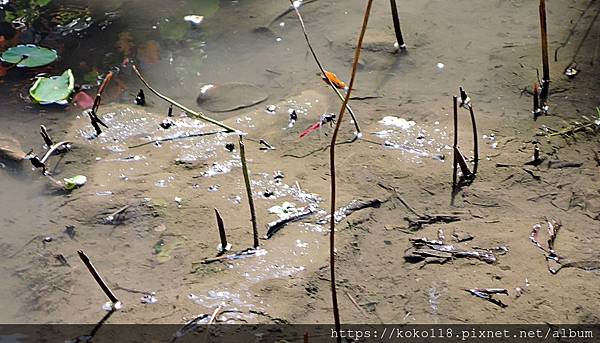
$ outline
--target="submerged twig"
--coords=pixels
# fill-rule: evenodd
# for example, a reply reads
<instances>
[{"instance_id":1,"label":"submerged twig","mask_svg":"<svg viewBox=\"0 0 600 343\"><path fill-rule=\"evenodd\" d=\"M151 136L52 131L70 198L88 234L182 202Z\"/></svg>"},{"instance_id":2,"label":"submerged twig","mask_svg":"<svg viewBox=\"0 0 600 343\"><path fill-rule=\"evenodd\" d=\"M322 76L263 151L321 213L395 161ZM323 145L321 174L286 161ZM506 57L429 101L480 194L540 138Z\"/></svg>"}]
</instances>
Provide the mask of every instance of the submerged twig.
<instances>
[{"instance_id":1,"label":"submerged twig","mask_svg":"<svg viewBox=\"0 0 600 343\"><path fill-rule=\"evenodd\" d=\"M331 79L326 76L327 75L326 71L317 56L311 44L304 22L300 13L298 9L293 4L293 0L290 1L299 20L305 39L313 57L324 79L330 86L332 88L343 103L345 108L347 109L354 123L356 130L357 130L356 135L360 137L361 130L355 115L348 103L348 100L344 98L344 97L332 81Z\"/></svg>"},{"instance_id":2,"label":"submerged twig","mask_svg":"<svg viewBox=\"0 0 600 343\"><path fill-rule=\"evenodd\" d=\"M265 238L268 239L270 238L284 226L289 223L302 219L314 213L315 209L309 206L305 209L296 213L276 221L271 222L266 225L267 231Z\"/></svg>"},{"instance_id":3,"label":"submerged twig","mask_svg":"<svg viewBox=\"0 0 600 343\"><path fill-rule=\"evenodd\" d=\"M258 232L256 216L253 198L251 187L245 155L245 149L243 141L243 136L240 134L239 138L240 156L245 185L246 190L248 198L248 202L250 210L251 218L253 233L253 246L255 249L258 248L259 244Z\"/></svg>"},{"instance_id":4,"label":"submerged twig","mask_svg":"<svg viewBox=\"0 0 600 343\"><path fill-rule=\"evenodd\" d=\"M339 113L338 118L332 136L330 146L330 163L331 185L330 235L330 264L331 284L332 300L335 328L338 332L341 328L335 279L335 224L336 192L335 146L340 127L354 84L363 41L368 23L373 0L368 0L367 6L364 15L362 26L355 51L352 67L351 77L349 82L348 89ZM337 342L341 343L341 336L337 336Z\"/></svg>"},{"instance_id":5,"label":"submerged twig","mask_svg":"<svg viewBox=\"0 0 600 343\"><path fill-rule=\"evenodd\" d=\"M79 257L86 266L100 287L112 303L114 308L119 301L104 281L95 268L91 262L88 256L80 249L78 252Z\"/></svg>"},{"instance_id":6,"label":"submerged twig","mask_svg":"<svg viewBox=\"0 0 600 343\"><path fill-rule=\"evenodd\" d=\"M143 77L135 65L131 65L134 71L140 80L150 91L163 100L179 108L190 115L194 117L208 122L218 126L230 132L237 132L238 130L221 122L211 118L197 111L195 111L181 104L162 94L149 85L149 84Z\"/></svg>"},{"instance_id":7,"label":"submerged twig","mask_svg":"<svg viewBox=\"0 0 600 343\"><path fill-rule=\"evenodd\" d=\"M130 149L136 148L152 144L154 144L162 142L175 141L177 140L190 138L207 136L222 133L226 133L230 131L212 131L210 132L204 132L192 134L187 134L183 136L179 136L166 138L157 139L146 142L131 146L127 147Z\"/></svg>"}]
</instances>

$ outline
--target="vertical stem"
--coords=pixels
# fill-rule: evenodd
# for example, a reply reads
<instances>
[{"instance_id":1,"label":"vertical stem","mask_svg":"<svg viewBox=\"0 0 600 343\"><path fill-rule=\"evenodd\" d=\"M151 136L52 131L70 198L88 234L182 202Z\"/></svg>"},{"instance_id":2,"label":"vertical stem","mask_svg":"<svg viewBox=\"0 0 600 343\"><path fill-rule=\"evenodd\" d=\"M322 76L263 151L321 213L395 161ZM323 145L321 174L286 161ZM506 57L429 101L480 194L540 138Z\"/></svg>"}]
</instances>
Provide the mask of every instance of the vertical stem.
<instances>
[{"instance_id":1,"label":"vertical stem","mask_svg":"<svg viewBox=\"0 0 600 343\"><path fill-rule=\"evenodd\" d=\"M216 218L219 232L221 244L221 253L224 253L227 249L227 245L228 245L223 221L221 216L217 208L213 209L215 210Z\"/></svg>"},{"instance_id":2,"label":"vertical stem","mask_svg":"<svg viewBox=\"0 0 600 343\"><path fill-rule=\"evenodd\" d=\"M250 182L246 160L245 155L245 149L243 141L243 137L241 134L239 137L240 155L242 166L243 173L250 211L251 215L251 219L253 232L253 246L255 249L259 247L258 231L257 227L256 216L253 198Z\"/></svg>"},{"instance_id":3,"label":"vertical stem","mask_svg":"<svg viewBox=\"0 0 600 343\"><path fill-rule=\"evenodd\" d=\"M534 119L536 118L540 111L539 96L540 96L539 92L539 88L537 83L535 83L533 89L533 108L532 112L534 115Z\"/></svg>"},{"instance_id":4,"label":"vertical stem","mask_svg":"<svg viewBox=\"0 0 600 343\"><path fill-rule=\"evenodd\" d=\"M479 160L478 141L478 136L477 131L476 120L472 104L468 105L470 113L472 123L473 137L474 163L473 172L473 175L476 175L478 167Z\"/></svg>"},{"instance_id":5,"label":"vertical stem","mask_svg":"<svg viewBox=\"0 0 600 343\"><path fill-rule=\"evenodd\" d=\"M458 105L457 96L453 96L453 120L454 130L453 153L453 193L457 183L457 167L458 161L456 151L458 143Z\"/></svg>"},{"instance_id":6,"label":"vertical stem","mask_svg":"<svg viewBox=\"0 0 600 343\"><path fill-rule=\"evenodd\" d=\"M394 28L395 29L396 39L400 49L406 49L406 45L404 41L401 29L398 10L397 9L396 0L390 0L391 9Z\"/></svg>"},{"instance_id":7,"label":"vertical stem","mask_svg":"<svg viewBox=\"0 0 600 343\"><path fill-rule=\"evenodd\" d=\"M340 111L332 136L330 146L330 163L331 185L331 196L330 239L330 263L331 285L332 300L335 328L338 333L336 342L341 343L341 335L339 335L341 328L337 298L335 271L335 234L336 184L335 161L335 146L340 126L354 85L360 53L369 18L373 0L368 0L358 41L353 61L352 70L347 92L342 105Z\"/></svg>"},{"instance_id":8,"label":"vertical stem","mask_svg":"<svg viewBox=\"0 0 600 343\"><path fill-rule=\"evenodd\" d=\"M541 93L542 105L546 105L545 104L549 91L549 87L550 77L549 72L548 49L547 29L546 14L546 7L545 0L540 0L539 7L540 26L541 32L542 61L543 65L543 70L542 89Z\"/></svg>"}]
</instances>

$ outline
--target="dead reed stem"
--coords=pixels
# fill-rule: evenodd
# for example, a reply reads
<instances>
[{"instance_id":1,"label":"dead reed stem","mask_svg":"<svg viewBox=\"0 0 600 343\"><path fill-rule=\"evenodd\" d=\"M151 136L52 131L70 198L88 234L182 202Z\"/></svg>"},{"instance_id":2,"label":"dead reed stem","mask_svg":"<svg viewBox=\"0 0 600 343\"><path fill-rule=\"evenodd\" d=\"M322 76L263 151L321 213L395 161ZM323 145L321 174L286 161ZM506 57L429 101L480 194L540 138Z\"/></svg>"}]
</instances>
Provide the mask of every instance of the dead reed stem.
<instances>
[{"instance_id":1,"label":"dead reed stem","mask_svg":"<svg viewBox=\"0 0 600 343\"><path fill-rule=\"evenodd\" d=\"M224 129L228 132L239 132L236 129L221 122L211 118L201 113L202 112L195 111L185 106L162 94L150 86L149 84L143 77L135 65L132 65L132 68L140 80L150 91L163 100L179 108L194 117L200 119L218 126Z\"/></svg>"},{"instance_id":2,"label":"dead reed stem","mask_svg":"<svg viewBox=\"0 0 600 343\"><path fill-rule=\"evenodd\" d=\"M453 152L453 184L452 182L453 194L455 190L457 183L457 172L458 160L456 154L458 143L458 101L457 96L453 96L453 121L454 129Z\"/></svg>"},{"instance_id":3,"label":"dead reed stem","mask_svg":"<svg viewBox=\"0 0 600 343\"><path fill-rule=\"evenodd\" d=\"M292 5L301 25L302 30L309 49L321 73L325 80L335 92L339 98L343 103L345 108L347 109L351 116L355 126L357 135L361 132L359 124L353 111L349 105L348 102L337 88L333 83L326 75L325 71L326 71L317 56L312 46L302 17L297 7L294 6L293 0L289 0Z\"/></svg>"},{"instance_id":4,"label":"dead reed stem","mask_svg":"<svg viewBox=\"0 0 600 343\"><path fill-rule=\"evenodd\" d=\"M542 56L543 72L542 87L541 94L542 106L544 106L549 92L549 85L550 79L548 55L547 25L546 16L546 7L545 0L540 0L539 7L540 26L541 32L541 40Z\"/></svg>"},{"instance_id":5,"label":"dead reed stem","mask_svg":"<svg viewBox=\"0 0 600 343\"><path fill-rule=\"evenodd\" d=\"M243 141L243 137L242 135L239 136L240 156L242 168L248 200L251 216L252 227L253 231L253 246L255 249L259 247L259 243L258 232L255 209L254 204L250 181L249 176L245 154L245 149Z\"/></svg>"},{"instance_id":6,"label":"dead reed stem","mask_svg":"<svg viewBox=\"0 0 600 343\"><path fill-rule=\"evenodd\" d=\"M406 45L404 41L401 29L399 15L397 8L396 0L390 0L392 18L397 42L399 47L399 49L403 50L406 49Z\"/></svg>"},{"instance_id":7,"label":"dead reed stem","mask_svg":"<svg viewBox=\"0 0 600 343\"><path fill-rule=\"evenodd\" d=\"M113 74L112 72L108 72L101 85L99 88L97 93L91 110L95 114L100 104L102 94L104 91L107 85L110 81L112 78Z\"/></svg>"},{"instance_id":8,"label":"dead reed stem","mask_svg":"<svg viewBox=\"0 0 600 343\"><path fill-rule=\"evenodd\" d=\"M119 301L110 289L106 284L93 265L88 257L82 250L78 250L78 254L80 258L86 266L100 287L104 292L111 302L114 304L118 303Z\"/></svg>"},{"instance_id":9,"label":"dead reed stem","mask_svg":"<svg viewBox=\"0 0 600 343\"><path fill-rule=\"evenodd\" d=\"M349 101L355 80L361 49L369 18L372 5L372 0L368 0L363 20L362 26L357 45L352 66L352 70L347 92L340 110L332 136L330 146L330 162L331 184L331 199L330 222L330 261L331 287L333 308L335 327L338 333L341 328L335 280L335 225L336 195L335 151L335 147L338 134L348 101ZM341 336L337 335L337 342L341 343Z\"/></svg>"},{"instance_id":10,"label":"dead reed stem","mask_svg":"<svg viewBox=\"0 0 600 343\"><path fill-rule=\"evenodd\" d=\"M473 171L473 175L476 175L478 167L479 159L478 138L476 120L472 104L469 104L468 106L470 114L472 124L473 140L474 162Z\"/></svg>"}]
</instances>

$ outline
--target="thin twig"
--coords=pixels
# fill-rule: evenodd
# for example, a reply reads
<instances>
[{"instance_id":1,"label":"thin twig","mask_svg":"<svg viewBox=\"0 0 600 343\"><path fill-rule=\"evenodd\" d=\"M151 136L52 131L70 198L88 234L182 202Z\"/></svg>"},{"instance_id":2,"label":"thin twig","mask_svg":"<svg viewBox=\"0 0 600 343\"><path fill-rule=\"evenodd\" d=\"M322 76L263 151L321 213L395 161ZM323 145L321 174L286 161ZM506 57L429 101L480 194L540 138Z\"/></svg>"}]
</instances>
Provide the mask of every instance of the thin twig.
<instances>
[{"instance_id":1,"label":"thin twig","mask_svg":"<svg viewBox=\"0 0 600 343\"><path fill-rule=\"evenodd\" d=\"M179 108L194 117L208 122L218 126L230 132L239 132L236 129L221 122L211 118L197 111L195 111L183 105L160 93L149 85L149 84L143 77L135 65L131 65L134 71L140 80L150 91L163 100Z\"/></svg>"},{"instance_id":2,"label":"thin twig","mask_svg":"<svg viewBox=\"0 0 600 343\"><path fill-rule=\"evenodd\" d=\"M227 133L230 131L212 131L210 132L204 132L192 134L181 136L173 137L158 139L146 142L131 146L127 147L130 149L136 148L144 146L161 142L175 141L177 140L191 138L207 136L215 134L223 133Z\"/></svg>"},{"instance_id":3,"label":"thin twig","mask_svg":"<svg viewBox=\"0 0 600 343\"><path fill-rule=\"evenodd\" d=\"M356 131L357 137L361 132L360 127L353 111L349 105L348 102L330 79L326 75L326 71L321 63L318 58L311 44L304 22L300 13L298 9L293 4L293 0L290 0L301 25L301 26L305 39L313 57L325 80L335 92L346 108L350 114L354 123L357 133ZM341 118L337 119L341 121Z\"/></svg>"},{"instance_id":4,"label":"thin twig","mask_svg":"<svg viewBox=\"0 0 600 343\"><path fill-rule=\"evenodd\" d=\"M338 332L341 328L337 298L337 294L335 280L335 223L336 195L335 153L335 145L342 120L354 85L360 53L369 18L373 0L368 0L364 16L361 30L355 52L350 81L346 95L342 104L336 125L332 135L330 147L330 163L331 185L330 238L330 262L331 286L333 309L335 328ZM337 336L337 342L341 343L341 336Z\"/></svg>"},{"instance_id":5,"label":"thin twig","mask_svg":"<svg viewBox=\"0 0 600 343\"><path fill-rule=\"evenodd\" d=\"M243 137L242 135L239 136L240 156L242 168L248 200L251 215L251 219L253 231L253 246L255 249L259 247L259 242L257 224L256 216L253 198L246 160L245 155L245 149L243 141Z\"/></svg>"},{"instance_id":6,"label":"thin twig","mask_svg":"<svg viewBox=\"0 0 600 343\"><path fill-rule=\"evenodd\" d=\"M350 300L353 304L359 311L363 316L368 317L366 313L364 311L356 301L351 295L350 293L346 292L345 293Z\"/></svg>"},{"instance_id":7,"label":"thin twig","mask_svg":"<svg viewBox=\"0 0 600 343\"><path fill-rule=\"evenodd\" d=\"M78 254L80 258L86 266L100 287L104 292L112 303L115 304L119 302L119 301L110 289L106 284L93 265L88 257L82 250L78 250Z\"/></svg>"},{"instance_id":8,"label":"thin twig","mask_svg":"<svg viewBox=\"0 0 600 343\"><path fill-rule=\"evenodd\" d=\"M406 45L404 41L401 29L398 11L397 9L396 0L390 0L391 10L395 33L397 42L400 50L402 50L406 49Z\"/></svg>"}]
</instances>

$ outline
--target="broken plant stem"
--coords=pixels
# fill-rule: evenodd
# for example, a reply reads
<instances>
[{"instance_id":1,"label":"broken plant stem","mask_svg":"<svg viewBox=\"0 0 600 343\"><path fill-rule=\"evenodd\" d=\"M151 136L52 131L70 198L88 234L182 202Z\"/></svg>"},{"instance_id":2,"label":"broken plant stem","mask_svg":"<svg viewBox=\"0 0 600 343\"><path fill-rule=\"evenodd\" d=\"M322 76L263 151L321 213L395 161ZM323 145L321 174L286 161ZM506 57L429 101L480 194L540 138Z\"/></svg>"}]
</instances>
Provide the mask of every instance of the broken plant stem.
<instances>
[{"instance_id":1,"label":"broken plant stem","mask_svg":"<svg viewBox=\"0 0 600 343\"><path fill-rule=\"evenodd\" d=\"M239 132L238 130L221 122L211 118L199 112L193 110L181 104L162 94L150 86L149 84L143 77L135 65L131 65L134 71L140 80L150 91L163 100L179 108L194 117L208 122L218 126L224 129L228 132Z\"/></svg>"},{"instance_id":2,"label":"broken plant stem","mask_svg":"<svg viewBox=\"0 0 600 343\"><path fill-rule=\"evenodd\" d=\"M225 229L224 225L223 220L217 208L214 208L215 212L220 238L221 244L219 253L221 254L225 253L228 249L228 245L226 235Z\"/></svg>"},{"instance_id":3,"label":"broken plant stem","mask_svg":"<svg viewBox=\"0 0 600 343\"><path fill-rule=\"evenodd\" d=\"M106 76L103 81L97 92L91 111L95 114L97 111L100 104L102 94L104 91L108 83L112 78L113 74L111 70Z\"/></svg>"},{"instance_id":4,"label":"broken plant stem","mask_svg":"<svg viewBox=\"0 0 600 343\"><path fill-rule=\"evenodd\" d=\"M453 121L454 129L453 152L453 175L452 184L453 192L455 191L457 183L457 178L458 172L457 174L458 161L456 152L458 144L458 101L457 96L453 96Z\"/></svg>"},{"instance_id":5,"label":"broken plant stem","mask_svg":"<svg viewBox=\"0 0 600 343\"><path fill-rule=\"evenodd\" d=\"M57 150L64 146L71 144L71 142L67 141L61 141L49 147L48 151L46 153L42 158L40 161L41 161L41 163L45 164L49 157Z\"/></svg>"},{"instance_id":6,"label":"broken plant stem","mask_svg":"<svg viewBox=\"0 0 600 343\"><path fill-rule=\"evenodd\" d=\"M542 63L543 65L543 78L541 82L541 105L545 107L549 91L550 76L549 73L548 48L547 28L546 15L546 7L545 0L540 0L539 7L540 26L541 32Z\"/></svg>"},{"instance_id":7,"label":"broken plant stem","mask_svg":"<svg viewBox=\"0 0 600 343\"><path fill-rule=\"evenodd\" d=\"M82 250L78 250L78 254L80 258L86 266L100 287L104 292L111 302L114 304L118 303L119 301L101 277L91 262L89 258Z\"/></svg>"},{"instance_id":8,"label":"broken plant stem","mask_svg":"<svg viewBox=\"0 0 600 343\"><path fill-rule=\"evenodd\" d=\"M303 20L298 8L294 4L294 0L289 0L298 18L306 41L310 51L317 65L320 70L321 74L343 103L345 108L347 109L354 123L357 132L356 133L358 137L361 132L360 127L353 111L349 105L348 102L329 77L326 76L326 71L317 56L312 46Z\"/></svg>"},{"instance_id":9,"label":"broken plant stem","mask_svg":"<svg viewBox=\"0 0 600 343\"><path fill-rule=\"evenodd\" d=\"M341 328L339 312L335 279L335 224L336 196L335 151L336 142L342 120L345 112L346 106L350 98L355 80L360 53L369 18L373 0L368 0L364 16L361 30L356 48L352 66L352 70L347 92L342 105L340 111L332 136L330 146L330 163L331 185L330 235L330 262L331 284L332 300L335 328L338 332ZM341 336L337 336L337 342L341 343Z\"/></svg>"},{"instance_id":10,"label":"broken plant stem","mask_svg":"<svg viewBox=\"0 0 600 343\"><path fill-rule=\"evenodd\" d=\"M45 143L48 147L51 147L53 144L53 142L47 131L47 129L44 125L40 125L40 133Z\"/></svg>"},{"instance_id":11,"label":"broken plant stem","mask_svg":"<svg viewBox=\"0 0 600 343\"><path fill-rule=\"evenodd\" d=\"M473 138L474 163L473 168L473 175L476 175L478 167L479 160L478 139L476 120L472 104L468 105L472 124Z\"/></svg>"},{"instance_id":12,"label":"broken plant stem","mask_svg":"<svg viewBox=\"0 0 600 343\"><path fill-rule=\"evenodd\" d=\"M406 45L404 41L401 29L398 11L397 9L396 0L390 0L392 18L393 20L394 27L396 38L398 44L398 48L401 50L405 50L406 49Z\"/></svg>"},{"instance_id":13,"label":"broken plant stem","mask_svg":"<svg viewBox=\"0 0 600 343\"><path fill-rule=\"evenodd\" d=\"M257 224L256 216L253 198L251 187L245 155L245 149L243 141L243 137L242 135L239 136L240 156L242 165L242 169L244 178L245 186L248 198L248 202L250 210L251 218L253 233L253 246L255 249L259 247L259 242Z\"/></svg>"}]
</instances>

